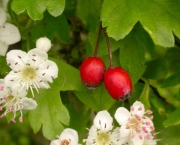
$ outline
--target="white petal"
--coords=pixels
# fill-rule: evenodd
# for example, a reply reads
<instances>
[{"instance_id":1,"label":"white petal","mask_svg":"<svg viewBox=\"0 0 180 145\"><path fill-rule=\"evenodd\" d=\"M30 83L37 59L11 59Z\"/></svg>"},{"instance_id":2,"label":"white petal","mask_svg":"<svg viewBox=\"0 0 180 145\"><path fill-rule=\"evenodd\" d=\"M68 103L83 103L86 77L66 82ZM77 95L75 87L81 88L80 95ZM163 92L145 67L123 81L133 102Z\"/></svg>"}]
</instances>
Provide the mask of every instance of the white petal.
<instances>
[{"instance_id":1,"label":"white petal","mask_svg":"<svg viewBox=\"0 0 180 145\"><path fill-rule=\"evenodd\" d=\"M31 49L27 54L28 54L29 62L30 64L37 67L42 63L48 59L48 57L47 53L36 48L35 49Z\"/></svg>"},{"instance_id":2,"label":"white petal","mask_svg":"<svg viewBox=\"0 0 180 145\"><path fill-rule=\"evenodd\" d=\"M7 87L11 87L13 86L16 87L13 85L20 85L18 84L19 80L19 76L18 73L14 73L13 69L12 71L11 71L5 76L4 80L5 84Z\"/></svg>"},{"instance_id":3,"label":"white petal","mask_svg":"<svg viewBox=\"0 0 180 145\"><path fill-rule=\"evenodd\" d=\"M43 51L48 52L51 47L51 41L47 38L46 37L43 37L39 38L36 42L36 48L37 48Z\"/></svg>"},{"instance_id":4,"label":"white petal","mask_svg":"<svg viewBox=\"0 0 180 145\"><path fill-rule=\"evenodd\" d=\"M25 65L26 61L25 60L27 59L26 52L19 50L12 50L8 52L6 56L6 60L8 65L9 65L9 67L15 71L21 70L21 68Z\"/></svg>"},{"instance_id":5,"label":"white petal","mask_svg":"<svg viewBox=\"0 0 180 145\"><path fill-rule=\"evenodd\" d=\"M88 137L86 140L86 145L92 145L94 141L95 138L96 140L97 134L97 129L93 124L92 126L89 130Z\"/></svg>"},{"instance_id":6,"label":"white petal","mask_svg":"<svg viewBox=\"0 0 180 145\"><path fill-rule=\"evenodd\" d=\"M54 140L52 140L50 144L51 145L60 145L60 140L58 139Z\"/></svg>"},{"instance_id":7,"label":"white petal","mask_svg":"<svg viewBox=\"0 0 180 145\"><path fill-rule=\"evenodd\" d=\"M143 145L144 141L144 137L143 135L141 140L138 135L139 134L135 135L136 136L132 139L130 140L132 141L134 145Z\"/></svg>"},{"instance_id":8,"label":"white petal","mask_svg":"<svg viewBox=\"0 0 180 145\"><path fill-rule=\"evenodd\" d=\"M5 56L6 53L8 49L9 45L8 45L4 43L0 40L0 55Z\"/></svg>"},{"instance_id":9,"label":"white petal","mask_svg":"<svg viewBox=\"0 0 180 145\"><path fill-rule=\"evenodd\" d=\"M136 115L134 114L141 116L143 116L145 112L144 106L141 102L137 101L132 105L133 109L133 112L131 109L130 113L131 111L131 114Z\"/></svg>"},{"instance_id":10,"label":"white petal","mask_svg":"<svg viewBox=\"0 0 180 145\"><path fill-rule=\"evenodd\" d=\"M2 0L2 8L5 10L7 10L7 7L9 0Z\"/></svg>"},{"instance_id":11,"label":"white petal","mask_svg":"<svg viewBox=\"0 0 180 145\"><path fill-rule=\"evenodd\" d=\"M120 125L126 125L128 121L128 117L129 119L131 115L130 113L127 109L123 107L119 107L116 111L114 117L115 115L115 118Z\"/></svg>"},{"instance_id":12,"label":"white petal","mask_svg":"<svg viewBox=\"0 0 180 145\"><path fill-rule=\"evenodd\" d=\"M13 96L20 97L21 98L26 97L27 93L28 93L25 87L21 88L23 87L19 84L21 83L16 83L18 84L14 85L11 87L12 93Z\"/></svg>"},{"instance_id":13,"label":"white petal","mask_svg":"<svg viewBox=\"0 0 180 145\"><path fill-rule=\"evenodd\" d=\"M77 145L78 143L78 135L76 130L75 132L75 130L70 128L66 128L61 134L59 138L61 141L66 140L64 139L72 141L70 143L70 145Z\"/></svg>"},{"instance_id":14,"label":"white petal","mask_svg":"<svg viewBox=\"0 0 180 145\"><path fill-rule=\"evenodd\" d=\"M23 98L22 99L22 100L24 107L25 110L32 110L36 108L37 106L37 105L36 101L30 98L25 97Z\"/></svg>"},{"instance_id":15,"label":"white petal","mask_svg":"<svg viewBox=\"0 0 180 145\"><path fill-rule=\"evenodd\" d=\"M4 81L3 79L0 79L0 98L1 98L8 95L9 93L10 95L10 89L5 86Z\"/></svg>"},{"instance_id":16,"label":"white petal","mask_svg":"<svg viewBox=\"0 0 180 145\"><path fill-rule=\"evenodd\" d=\"M126 129L126 126L121 126L120 131L119 129L120 133L120 137L123 138L125 138L129 136L130 134L130 129Z\"/></svg>"},{"instance_id":17,"label":"white petal","mask_svg":"<svg viewBox=\"0 0 180 145\"><path fill-rule=\"evenodd\" d=\"M50 82L53 82L53 78L54 79L58 77L58 68L56 64L57 63L55 63L52 61L48 60L44 62L39 65L38 73L41 77L42 75L42 80Z\"/></svg>"},{"instance_id":18,"label":"white petal","mask_svg":"<svg viewBox=\"0 0 180 145\"><path fill-rule=\"evenodd\" d=\"M9 23L5 23L0 29L0 37L1 41L9 45L13 44L20 41L21 38L20 33L18 29L15 25Z\"/></svg>"},{"instance_id":19,"label":"white petal","mask_svg":"<svg viewBox=\"0 0 180 145\"><path fill-rule=\"evenodd\" d=\"M42 81L38 83L39 87L42 88L49 89L50 88L49 84L45 81Z\"/></svg>"},{"instance_id":20,"label":"white petal","mask_svg":"<svg viewBox=\"0 0 180 145\"><path fill-rule=\"evenodd\" d=\"M0 9L0 27L3 26L3 25L7 19L6 17L6 13L1 7Z\"/></svg>"},{"instance_id":21,"label":"white petal","mask_svg":"<svg viewBox=\"0 0 180 145\"><path fill-rule=\"evenodd\" d=\"M110 137L111 142L113 142L113 145L120 145L119 141L120 139L120 135L119 128L118 127L114 129L111 134Z\"/></svg>"},{"instance_id":22,"label":"white petal","mask_svg":"<svg viewBox=\"0 0 180 145\"><path fill-rule=\"evenodd\" d=\"M98 112L95 118L94 119L94 124L96 127L97 128L102 130L107 131L111 130L113 126L112 127L113 121L113 119L110 115L105 109L104 111L102 111Z\"/></svg>"}]
</instances>

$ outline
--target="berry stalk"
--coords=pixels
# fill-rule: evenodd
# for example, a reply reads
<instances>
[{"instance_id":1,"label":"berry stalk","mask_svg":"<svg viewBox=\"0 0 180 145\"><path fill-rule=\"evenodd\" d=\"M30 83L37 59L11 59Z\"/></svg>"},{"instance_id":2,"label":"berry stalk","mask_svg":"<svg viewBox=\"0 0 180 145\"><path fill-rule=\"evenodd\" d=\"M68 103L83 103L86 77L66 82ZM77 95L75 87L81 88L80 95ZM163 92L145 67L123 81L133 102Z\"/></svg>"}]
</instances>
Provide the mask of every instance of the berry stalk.
<instances>
[{"instance_id":1,"label":"berry stalk","mask_svg":"<svg viewBox=\"0 0 180 145\"><path fill-rule=\"evenodd\" d=\"M108 68L113 68L112 54L111 50L108 36L106 32L106 29L104 28L102 28L103 30L106 41L107 47L108 47L108 51L110 63L110 67Z\"/></svg>"},{"instance_id":2,"label":"berry stalk","mask_svg":"<svg viewBox=\"0 0 180 145\"><path fill-rule=\"evenodd\" d=\"M101 21L100 21L98 33L95 47L94 52L94 57L98 56L97 55L97 53L99 45L101 33L102 29L102 25Z\"/></svg>"}]
</instances>

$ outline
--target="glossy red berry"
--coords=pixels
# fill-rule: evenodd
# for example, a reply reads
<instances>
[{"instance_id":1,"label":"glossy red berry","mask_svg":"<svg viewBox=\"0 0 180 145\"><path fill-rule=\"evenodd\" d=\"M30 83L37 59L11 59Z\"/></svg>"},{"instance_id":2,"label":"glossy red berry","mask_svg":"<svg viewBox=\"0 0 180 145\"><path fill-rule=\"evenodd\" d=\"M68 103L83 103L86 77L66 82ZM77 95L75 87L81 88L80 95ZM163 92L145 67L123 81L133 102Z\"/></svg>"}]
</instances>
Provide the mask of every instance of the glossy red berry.
<instances>
[{"instance_id":1,"label":"glossy red berry","mask_svg":"<svg viewBox=\"0 0 180 145\"><path fill-rule=\"evenodd\" d=\"M101 58L97 57L89 57L85 59L82 64L80 68L80 74L82 83L89 89L94 89L96 88L102 83L105 70L105 66L103 60Z\"/></svg>"},{"instance_id":2,"label":"glossy red berry","mask_svg":"<svg viewBox=\"0 0 180 145\"><path fill-rule=\"evenodd\" d=\"M111 95L113 99L118 100L124 100L130 96L132 89L132 83L129 75L123 68L117 67L113 67L115 68L110 68L105 72L104 77L104 82L106 89L110 95Z\"/></svg>"}]
</instances>

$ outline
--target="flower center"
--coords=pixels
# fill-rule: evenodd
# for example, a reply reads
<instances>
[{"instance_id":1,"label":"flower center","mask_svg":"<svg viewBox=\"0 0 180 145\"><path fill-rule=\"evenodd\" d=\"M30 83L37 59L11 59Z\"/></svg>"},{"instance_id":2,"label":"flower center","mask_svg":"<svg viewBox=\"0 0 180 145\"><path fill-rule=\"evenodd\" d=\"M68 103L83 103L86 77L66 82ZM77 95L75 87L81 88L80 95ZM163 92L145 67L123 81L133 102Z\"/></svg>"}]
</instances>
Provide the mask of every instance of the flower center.
<instances>
[{"instance_id":1,"label":"flower center","mask_svg":"<svg viewBox=\"0 0 180 145\"><path fill-rule=\"evenodd\" d=\"M109 144L110 138L109 134L108 134L105 132L100 132L98 136L97 134L96 141L99 142L97 143L101 145L105 145Z\"/></svg>"},{"instance_id":2,"label":"flower center","mask_svg":"<svg viewBox=\"0 0 180 145\"><path fill-rule=\"evenodd\" d=\"M70 142L66 139L65 139L61 141L60 144L61 145L69 145Z\"/></svg>"},{"instance_id":3,"label":"flower center","mask_svg":"<svg viewBox=\"0 0 180 145\"><path fill-rule=\"evenodd\" d=\"M25 66L25 67L22 71L22 78L26 80L27 81L31 81L35 79L37 75L36 72L35 68L31 66Z\"/></svg>"},{"instance_id":4,"label":"flower center","mask_svg":"<svg viewBox=\"0 0 180 145\"><path fill-rule=\"evenodd\" d=\"M131 118L129 122L129 127L133 130L135 130L139 125L140 121L136 118Z\"/></svg>"}]
</instances>

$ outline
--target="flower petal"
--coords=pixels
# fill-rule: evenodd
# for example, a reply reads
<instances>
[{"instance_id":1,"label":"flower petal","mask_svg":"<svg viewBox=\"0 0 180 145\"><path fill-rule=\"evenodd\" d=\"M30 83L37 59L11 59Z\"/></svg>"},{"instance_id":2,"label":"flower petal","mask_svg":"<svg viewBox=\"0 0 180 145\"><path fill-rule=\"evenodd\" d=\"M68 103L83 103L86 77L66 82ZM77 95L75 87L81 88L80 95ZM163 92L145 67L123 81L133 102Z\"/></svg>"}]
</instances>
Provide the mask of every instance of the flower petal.
<instances>
[{"instance_id":1,"label":"flower petal","mask_svg":"<svg viewBox=\"0 0 180 145\"><path fill-rule=\"evenodd\" d=\"M3 25L7 19L6 17L6 13L1 7L0 9L0 27L3 26Z\"/></svg>"},{"instance_id":2,"label":"flower petal","mask_svg":"<svg viewBox=\"0 0 180 145\"><path fill-rule=\"evenodd\" d=\"M111 130L113 126L112 127L113 121L113 119L110 115L105 109L104 111L102 111L98 112L95 118L94 119L94 124L97 128L102 130L107 131Z\"/></svg>"},{"instance_id":3,"label":"flower petal","mask_svg":"<svg viewBox=\"0 0 180 145\"><path fill-rule=\"evenodd\" d=\"M135 135L133 139L130 140L132 141L134 145L143 145L144 141L144 136L142 136L141 140L140 137L137 135Z\"/></svg>"},{"instance_id":4,"label":"flower petal","mask_svg":"<svg viewBox=\"0 0 180 145\"><path fill-rule=\"evenodd\" d=\"M2 8L6 11L7 11L7 7L9 0L1 0L2 2Z\"/></svg>"},{"instance_id":5,"label":"flower petal","mask_svg":"<svg viewBox=\"0 0 180 145\"><path fill-rule=\"evenodd\" d=\"M78 143L78 135L76 130L75 132L75 130L70 128L66 128L61 134L59 138L61 141L67 139L65 140L70 140L71 143L69 144L73 145L77 145Z\"/></svg>"},{"instance_id":6,"label":"flower petal","mask_svg":"<svg viewBox=\"0 0 180 145\"><path fill-rule=\"evenodd\" d=\"M9 23L5 23L0 29L0 37L1 41L9 45L13 44L20 41L21 38L20 33L18 29L15 25Z\"/></svg>"},{"instance_id":7,"label":"flower petal","mask_svg":"<svg viewBox=\"0 0 180 145\"><path fill-rule=\"evenodd\" d=\"M27 52L29 60L29 64L30 64L36 67L40 67L38 66L49 58L48 57L47 53L36 48L35 49L31 49L28 53Z\"/></svg>"},{"instance_id":8,"label":"flower petal","mask_svg":"<svg viewBox=\"0 0 180 145\"><path fill-rule=\"evenodd\" d=\"M132 107L131 111L130 111L132 115L136 115L134 114L141 116L143 116L145 112L144 106L141 102L137 101L132 105Z\"/></svg>"},{"instance_id":9,"label":"flower petal","mask_svg":"<svg viewBox=\"0 0 180 145\"><path fill-rule=\"evenodd\" d=\"M120 134L118 126L117 128L115 128L112 132L110 136L110 139L113 144L114 145L120 145L119 141L120 139Z\"/></svg>"},{"instance_id":10,"label":"flower petal","mask_svg":"<svg viewBox=\"0 0 180 145\"><path fill-rule=\"evenodd\" d=\"M47 38L46 37L43 37L39 38L36 42L36 48L37 48L43 51L48 52L51 47L51 41Z\"/></svg>"},{"instance_id":11,"label":"flower petal","mask_svg":"<svg viewBox=\"0 0 180 145\"><path fill-rule=\"evenodd\" d=\"M42 80L50 82L53 82L53 78L54 79L58 77L58 68L55 62L48 60L44 62L39 65L38 73L41 77L42 75Z\"/></svg>"},{"instance_id":12,"label":"flower petal","mask_svg":"<svg viewBox=\"0 0 180 145\"><path fill-rule=\"evenodd\" d=\"M49 84L45 81L40 81L38 85L39 85L40 88L50 89L50 88Z\"/></svg>"},{"instance_id":13,"label":"flower petal","mask_svg":"<svg viewBox=\"0 0 180 145\"><path fill-rule=\"evenodd\" d=\"M8 49L9 45L5 44L0 40L0 55L5 56L6 53Z\"/></svg>"},{"instance_id":14,"label":"flower petal","mask_svg":"<svg viewBox=\"0 0 180 145\"><path fill-rule=\"evenodd\" d=\"M4 79L0 79L0 98L1 98L8 95L9 93L10 95L10 89L6 87L4 83Z\"/></svg>"},{"instance_id":15,"label":"flower petal","mask_svg":"<svg viewBox=\"0 0 180 145\"><path fill-rule=\"evenodd\" d=\"M116 111L114 117L115 115L115 118L120 125L126 125L128 121L128 119L131 115L129 111L125 108L123 107L119 107Z\"/></svg>"},{"instance_id":16,"label":"flower petal","mask_svg":"<svg viewBox=\"0 0 180 145\"><path fill-rule=\"evenodd\" d=\"M15 74L13 70L11 71L5 76L4 81L4 82L7 87L12 87L12 86L16 87L13 85L20 85L18 84L19 82L20 77L19 76L16 72Z\"/></svg>"},{"instance_id":17,"label":"flower petal","mask_svg":"<svg viewBox=\"0 0 180 145\"><path fill-rule=\"evenodd\" d=\"M93 124L92 126L89 130L89 133L87 134L89 134L87 139L84 141L86 141L86 145L92 145L94 141L95 138L96 140L97 134L97 129Z\"/></svg>"},{"instance_id":18,"label":"flower petal","mask_svg":"<svg viewBox=\"0 0 180 145\"><path fill-rule=\"evenodd\" d=\"M25 87L21 87L23 86L19 84L21 83L17 83L17 84L12 86L11 88L12 92L12 95L16 97L20 97L21 98L26 97L27 93L28 93Z\"/></svg>"},{"instance_id":19,"label":"flower petal","mask_svg":"<svg viewBox=\"0 0 180 145\"><path fill-rule=\"evenodd\" d=\"M58 139L54 140L52 140L50 144L51 145L60 145L60 140Z\"/></svg>"},{"instance_id":20,"label":"flower petal","mask_svg":"<svg viewBox=\"0 0 180 145\"><path fill-rule=\"evenodd\" d=\"M19 50L12 50L8 52L6 56L6 60L8 65L9 65L9 67L15 71L17 71L21 70L21 69L25 64L23 63L26 63L27 55L26 57L26 52Z\"/></svg>"},{"instance_id":21,"label":"flower petal","mask_svg":"<svg viewBox=\"0 0 180 145\"><path fill-rule=\"evenodd\" d=\"M130 129L127 129L126 126L121 126L120 131L119 129L120 133L120 137L123 138L125 138L129 136L130 134Z\"/></svg>"},{"instance_id":22,"label":"flower petal","mask_svg":"<svg viewBox=\"0 0 180 145\"><path fill-rule=\"evenodd\" d=\"M23 98L22 99L23 105L25 110L32 110L36 108L37 106L37 105L36 101L30 98L25 97Z\"/></svg>"}]
</instances>

